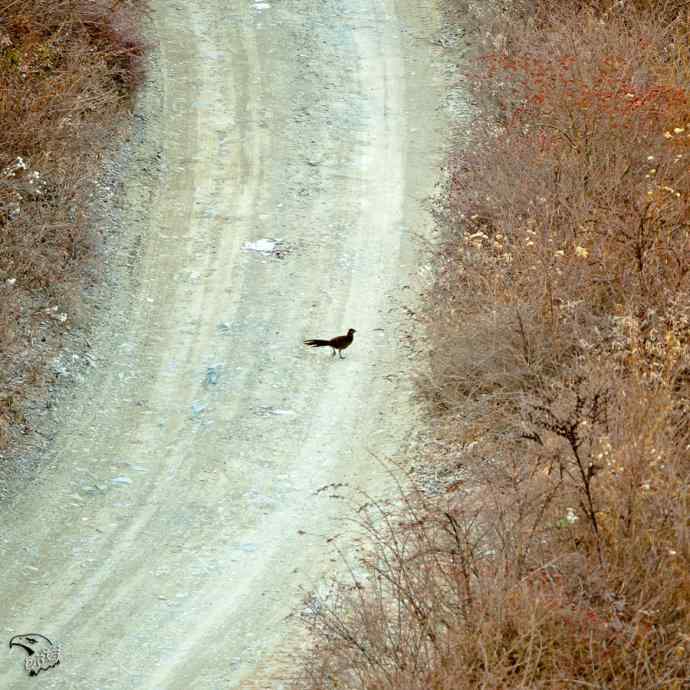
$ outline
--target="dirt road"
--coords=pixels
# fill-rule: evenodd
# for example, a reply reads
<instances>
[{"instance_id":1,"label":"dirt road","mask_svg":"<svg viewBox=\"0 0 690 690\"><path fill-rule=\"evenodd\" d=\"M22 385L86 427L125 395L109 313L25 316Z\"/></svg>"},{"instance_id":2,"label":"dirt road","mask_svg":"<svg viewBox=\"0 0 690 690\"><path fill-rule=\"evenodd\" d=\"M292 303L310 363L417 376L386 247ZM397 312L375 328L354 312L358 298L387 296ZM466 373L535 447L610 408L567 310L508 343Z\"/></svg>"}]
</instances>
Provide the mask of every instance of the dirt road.
<instances>
[{"instance_id":1,"label":"dirt road","mask_svg":"<svg viewBox=\"0 0 690 690\"><path fill-rule=\"evenodd\" d=\"M441 61L432 42L439 23L433 0L242 0L156 0L154 18L160 48L157 77L142 101L144 150L160 164L153 188L132 169L126 188L129 253L122 260L134 268L126 294L115 294L93 348L94 367L59 414L62 422L39 479L8 506L0 536L0 627L8 640L15 633L38 632L60 640L66 650L61 666L30 680L22 670L22 652L5 648L0 657L0 688L191 690L249 687L268 672L291 631L284 618L300 601L300 585L309 587L333 567L326 537L344 529L338 521L347 508L317 489L335 481L380 491L387 480L370 454L394 454L412 424L408 355L399 340L404 305L415 301L410 286L418 269L413 236L430 225L422 204L438 176L444 136ZM356 341L343 362L302 346L303 338L335 335L356 327Z\"/></svg>"}]
</instances>

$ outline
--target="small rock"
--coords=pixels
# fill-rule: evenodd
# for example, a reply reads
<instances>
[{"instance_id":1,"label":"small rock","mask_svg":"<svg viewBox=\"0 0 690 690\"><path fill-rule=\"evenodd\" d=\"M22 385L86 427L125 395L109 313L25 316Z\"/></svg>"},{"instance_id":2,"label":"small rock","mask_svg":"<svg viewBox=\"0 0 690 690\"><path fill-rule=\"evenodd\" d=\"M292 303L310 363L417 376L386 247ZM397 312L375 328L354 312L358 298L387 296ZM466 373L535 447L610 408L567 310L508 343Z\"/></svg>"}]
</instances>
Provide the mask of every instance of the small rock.
<instances>
[{"instance_id":1,"label":"small rock","mask_svg":"<svg viewBox=\"0 0 690 690\"><path fill-rule=\"evenodd\" d=\"M121 477L112 478L111 483L117 485L128 485L132 483L131 479L125 476L119 476Z\"/></svg>"},{"instance_id":2,"label":"small rock","mask_svg":"<svg viewBox=\"0 0 690 690\"><path fill-rule=\"evenodd\" d=\"M274 251L278 242L280 241L268 238L263 238L252 242L248 242L243 245L243 249L246 251L252 251L260 253L270 253Z\"/></svg>"},{"instance_id":3,"label":"small rock","mask_svg":"<svg viewBox=\"0 0 690 690\"><path fill-rule=\"evenodd\" d=\"M262 416L278 416L293 415L296 413L294 411L277 408L267 405L263 405L258 407L257 407L255 411L257 415Z\"/></svg>"},{"instance_id":4,"label":"small rock","mask_svg":"<svg viewBox=\"0 0 690 690\"><path fill-rule=\"evenodd\" d=\"M219 379L220 373L220 368L223 366L219 364L207 367L206 380L207 384L212 385L216 385Z\"/></svg>"},{"instance_id":5,"label":"small rock","mask_svg":"<svg viewBox=\"0 0 690 690\"><path fill-rule=\"evenodd\" d=\"M194 401L192 404L192 414L195 418L205 411L207 407L207 405L198 401Z\"/></svg>"}]
</instances>

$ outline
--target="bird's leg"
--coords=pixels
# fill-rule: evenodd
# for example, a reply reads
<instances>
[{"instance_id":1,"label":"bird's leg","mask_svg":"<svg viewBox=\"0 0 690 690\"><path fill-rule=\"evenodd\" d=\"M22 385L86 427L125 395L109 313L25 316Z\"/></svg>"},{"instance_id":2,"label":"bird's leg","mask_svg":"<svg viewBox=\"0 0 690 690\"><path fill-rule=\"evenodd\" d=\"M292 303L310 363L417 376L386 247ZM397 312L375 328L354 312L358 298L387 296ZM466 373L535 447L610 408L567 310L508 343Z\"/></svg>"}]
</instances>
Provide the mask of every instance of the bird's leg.
<instances>
[{"instance_id":1,"label":"bird's leg","mask_svg":"<svg viewBox=\"0 0 690 690\"><path fill-rule=\"evenodd\" d=\"M345 359L343 355L342 356L342 351L339 351L339 355L340 359Z\"/></svg>"},{"instance_id":2,"label":"bird's leg","mask_svg":"<svg viewBox=\"0 0 690 690\"><path fill-rule=\"evenodd\" d=\"M332 357L335 356L336 352L336 349L334 348L332 348Z\"/></svg>"}]
</instances>

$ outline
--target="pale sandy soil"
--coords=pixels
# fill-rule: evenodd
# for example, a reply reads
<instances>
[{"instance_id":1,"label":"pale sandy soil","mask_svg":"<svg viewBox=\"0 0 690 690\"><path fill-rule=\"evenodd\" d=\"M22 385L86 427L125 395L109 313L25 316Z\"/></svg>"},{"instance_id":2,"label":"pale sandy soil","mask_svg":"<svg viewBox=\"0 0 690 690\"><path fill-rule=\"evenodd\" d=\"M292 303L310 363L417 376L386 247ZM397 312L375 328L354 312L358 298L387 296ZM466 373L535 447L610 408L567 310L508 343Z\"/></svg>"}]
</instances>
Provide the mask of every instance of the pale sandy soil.
<instances>
[{"instance_id":1,"label":"pale sandy soil","mask_svg":"<svg viewBox=\"0 0 690 690\"><path fill-rule=\"evenodd\" d=\"M406 305L414 305L420 254L415 235L427 233L431 223L423 204L438 179L446 133L443 57L434 43L440 20L433 0L241 0L156 0L153 23L161 46L153 81L141 103L143 150L135 160L158 159L156 176L130 169L125 188L126 252L119 259L133 271L112 298L94 338L91 367L56 415L60 423L38 478L2 509L0 627L6 639L19 632L38 632L60 640L66 650L62 665L33 679L24 675L20 650L0 652L0 689L183 690L281 686L265 679L277 669L295 629L286 616L301 604L302 591L334 568L327 537L345 530L346 504L317 489L338 481L377 493L389 490L388 478L372 457L394 455L415 423L410 354L401 340ZM356 340L343 362L301 346L303 338L332 336L356 327ZM246 250L246 244L265 238L282 241L280 257Z\"/></svg>"}]
</instances>

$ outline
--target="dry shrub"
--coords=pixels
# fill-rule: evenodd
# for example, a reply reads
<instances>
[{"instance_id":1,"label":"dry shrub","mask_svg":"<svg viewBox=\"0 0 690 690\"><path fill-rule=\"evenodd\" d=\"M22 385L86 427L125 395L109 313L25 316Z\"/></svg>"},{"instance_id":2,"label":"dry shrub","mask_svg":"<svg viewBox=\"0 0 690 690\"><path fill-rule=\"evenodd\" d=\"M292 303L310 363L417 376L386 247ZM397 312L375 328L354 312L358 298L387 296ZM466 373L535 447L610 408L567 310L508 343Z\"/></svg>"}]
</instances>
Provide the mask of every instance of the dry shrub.
<instances>
[{"instance_id":1,"label":"dry shrub","mask_svg":"<svg viewBox=\"0 0 690 690\"><path fill-rule=\"evenodd\" d=\"M436 444L426 461L462 466L442 499L407 498L402 508L363 518L375 547L353 571L353 581L313 609L317 647L299 687L391 689L538 688L679 689L690 684L690 516L687 496L690 473L690 108L687 7L679 3L553 3L522 2L491 15L492 36L483 37L484 54L467 78L478 113L451 160L447 204L438 215L447 221L447 240L438 255L436 281L429 295L430 374L420 387L430 404Z\"/></svg>"},{"instance_id":2,"label":"dry shrub","mask_svg":"<svg viewBox=\"0 0 690 690\"><path fill-rule=\"evenodd\" d=\"M12 396L12 408L20 411L30 378L35 380L48 352L54 349L64 328L74 321L80 290L89 274L88 267L94 253L96 233L89 227L87 210L99 156L120 115L129 107L135 88L142 82L145 48L138 25L145 9L145 1L99 0L6 0L0 7L0 290L3 304L0 308L0 385L5 396ZM0 405L0 449L20 417Z\"/></svg>"},{"instance_id":3,"label":"dry shrub","mask_svg":"<svg viewBox=\"0 0 690 690\"><path fill-rule=\"evenodd\" d=\"M611 17L603 25L593 13L561 14L557 23L535 37L512 26L511 50L487 54L472 86L485 113L499 111L499 122L481 116L470 138L452 160L450 240L439 257L438 279L434 291L432 374L428 390L445 416L452 417L453 437L468 442L475 440L478 422L480 435L491 426L503 437L506 423L516 430L529 421L523 410L553 396L551 390L574 378L589 379L605 368L608 388L617 375L623 381L634 372L643 372L654 386L683 370L688 345L690 244L689 124L688 66L676 47L683 37L645 17ZM688 396L686 383L680 384L679 395ZM466 423L454 419L456 406Z\"/></svg>"},{"instance_id":4,"label":"dry shrub","mask_svg":"<svg viewBox=\"0 0 690 690\"><path fill-rule=\"evenodd\" d=\"M504 462L495 481L449 499L445 509L418 496L407 497L403 507L376 506L360 518L370 536L371 550L353 565L351 581L336 585L327 596L308 599L308 620L317 643L293 686L300 689L363 688L379 690L461 690L475 688L565 688L583 686L620 690L685 687L690 640L688 633L690 582L687 545L684 556L667 546L677 544L674 528L682 525L682 507L667 505L655 488L639 501L633 521L624 509L615 519L610 511L600 527L607 559L605 566L587 554L592 540L591 527L576 509L565 507L564 497L518 464L510 470ZM667 518L667 528L651 531L643 525L660 509Z\"/></svg>"}]
</instances>

